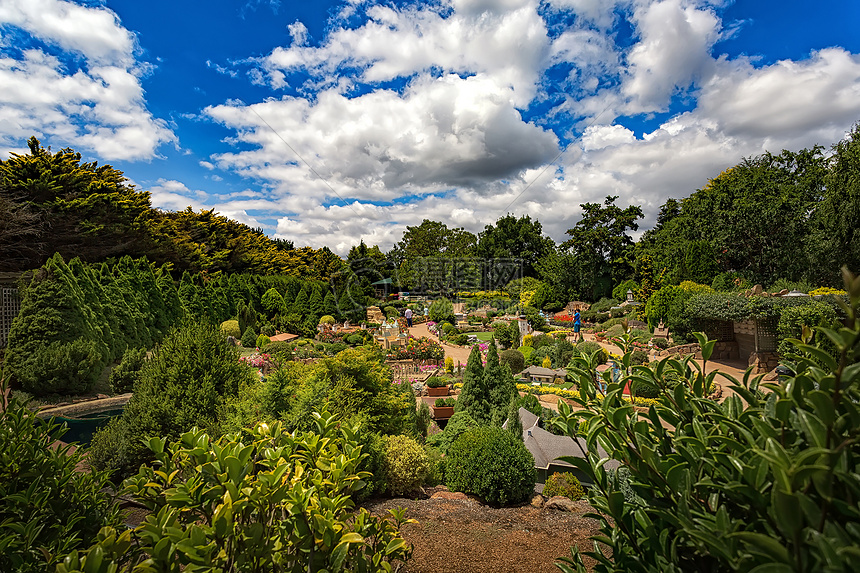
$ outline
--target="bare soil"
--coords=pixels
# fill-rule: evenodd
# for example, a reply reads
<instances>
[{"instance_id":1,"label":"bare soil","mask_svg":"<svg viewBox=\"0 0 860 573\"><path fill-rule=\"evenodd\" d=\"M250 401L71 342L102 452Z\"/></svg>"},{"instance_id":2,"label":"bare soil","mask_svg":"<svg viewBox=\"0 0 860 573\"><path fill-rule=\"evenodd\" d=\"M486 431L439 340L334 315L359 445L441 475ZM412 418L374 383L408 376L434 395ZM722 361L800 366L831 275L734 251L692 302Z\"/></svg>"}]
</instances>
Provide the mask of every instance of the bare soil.
<instances>
[{"instance_id":1,"label":"bare soil","mask_svg":"<svg viewBox=\"0 0 860 573\"><path fill-rule=\"evenodd\" d=\"M498 509L487 506L474 499L412 499L396 498L369 501L362 505L376 515L384 515L389 508L407 507L407 517L418 520L419 524L406 524L400 530L406 541L414 545L413 557L399 570L408 573L518 573L559 572L554 564L559 557L569 555L571 546L577 546L585 550L591 550L594 544L589 538L598 532L598 521L582 516L591 509L587 502L580 500L578 511L568 512L525 505ZM590 568L594 562L586 562Z\"/></svg>"}]
</instances>

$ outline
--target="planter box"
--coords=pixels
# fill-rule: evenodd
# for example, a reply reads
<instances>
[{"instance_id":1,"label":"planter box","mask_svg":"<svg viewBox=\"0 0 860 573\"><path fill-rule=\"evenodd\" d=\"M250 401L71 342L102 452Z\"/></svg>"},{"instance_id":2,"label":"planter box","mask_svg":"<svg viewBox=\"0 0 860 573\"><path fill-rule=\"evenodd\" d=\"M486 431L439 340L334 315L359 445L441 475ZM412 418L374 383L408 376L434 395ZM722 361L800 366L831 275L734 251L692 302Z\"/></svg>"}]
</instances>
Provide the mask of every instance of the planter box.
<instances>
[{"instance_id":1,"label":"planter box","mask_svg":"<svg viewBox=\"0 0 860 573\"><path fill-rule=\"evenodd\" d=\"M443 397L449 395L449 388L446 384L446 386L438 387L435 388L431 387L427 387L427 395L431 397Z\"/></svg>"},{"instance_id":2,"label":"planter box","mask_svg":"<svg viewBox=\"0 0 860 573\"><path fill-rule=\"evenodd\" d=\"M433 415L434 419L448 419L452 417L454 412L454 406L444 406L440 407L434 406L433 409Z\"/></svg>"}]
</instances>

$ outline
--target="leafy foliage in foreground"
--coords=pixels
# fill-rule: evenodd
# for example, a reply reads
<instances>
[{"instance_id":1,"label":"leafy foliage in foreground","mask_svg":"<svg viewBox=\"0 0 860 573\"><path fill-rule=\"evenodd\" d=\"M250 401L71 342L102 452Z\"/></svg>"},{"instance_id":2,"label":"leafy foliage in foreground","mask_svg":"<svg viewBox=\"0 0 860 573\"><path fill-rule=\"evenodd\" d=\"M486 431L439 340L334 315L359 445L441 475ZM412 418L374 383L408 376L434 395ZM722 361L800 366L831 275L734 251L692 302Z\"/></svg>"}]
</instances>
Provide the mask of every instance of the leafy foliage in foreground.
<instances>
[{"instance_id":1,"label":"leafy foliage in foreground","mask_svg":"<svg viewBox=\"0 0 860 573\"><path fill-rule=\"evenodd\" d=\"M403 510L393 510L387 518L372 517L365 509L355 512L350 495L361 489L368 474L357 469L364 455L356 442L355 429L341 424L336 417L314 413L315 433L288 434L279 422L258 425L248 433L249 443L236 434L213 441L203 430L190 430L169 446L164 438L151 438L148 443L160 468L142 467L137 475L126 480L124 492L153 511L137 529L120 533L110 526L101 530L98 541L85 555L73 551L57 569L58 573L110 573L122 566L135 573L162 571L213 572L266 571L270 572L353 571L392 571L392 564L410 559L412 549L399 535L399 527L407 522Z\"/></svg>"},{"instance_id":2,"label":"leafy foliage in foreground","mask_svg":"<svg viewBox=\"0 0 860 573\"><path fill-rule=\"evenodd\" d=\"M76 471L76 466L83 461L82 453L67 445L52 447L55 439L60 439L64 432L57 424L43 421L33 415L24 405L13 398L8 404L0 403L0 571L27 573L48 571L64 555L74 549L87 546L94 541L100 528L104 526L118 526L120 522L119 510L101 490L109 483L105 473L88 473ZM0 398L6 388L0 383Z\"/></svg>"},{"instance_id":3,"label":"leafy foliage in foreground","mask_svg":"<svg viewBox=\"0 0 860 573\"><path fill-rule=\"evenodd\" d=\"M778 383L761 384L761 376L752 378L749 371L740 382L726 375L735 394L720 405L704 397L714 375L691 361L662 360L655 369L634 366L630 378L659 387L659 402L642 416L620 399L625 379L609 385L605 397L600 396L589 370L578 367L580 395L575 401L586 410L575 412L562 401L557 425L571 436L578 436L581 419L587 420L588 458L565 457L595 482L590 501L602 526L590 556L598 561L594 571L642 572L735 571L775 572L855 570L860 553L860 446L860 280L844 270L850 304L841 304L847 316L843 324L816 329L837 347L836 359L817 344L808 344L813 332L806 328L802 340L794 340L796 354L787 365L797 374ZM636 496L625 495L617 474L609 475L594 452L598 444L630 471L630 484ZM586 571L578 548L558 565L564 572ZM671 370L683 377L673 389L664 381ZM701 337L703 356L707 360L715 345ZM629 367L629 354L623 358L625 369Z\"/></svg>"}]
</instances>

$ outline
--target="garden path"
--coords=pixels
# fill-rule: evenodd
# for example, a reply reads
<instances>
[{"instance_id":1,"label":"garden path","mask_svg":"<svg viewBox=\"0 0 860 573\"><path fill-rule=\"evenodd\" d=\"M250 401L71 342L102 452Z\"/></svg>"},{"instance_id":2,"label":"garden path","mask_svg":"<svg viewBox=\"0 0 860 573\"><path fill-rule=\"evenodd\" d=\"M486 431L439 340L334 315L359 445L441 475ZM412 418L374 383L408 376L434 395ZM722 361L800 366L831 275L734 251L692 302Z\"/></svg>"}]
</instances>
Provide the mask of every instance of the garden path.
<instances>
[{"instance_id":1,"label":"garden path","mask_svg":"<svg viewBox=\"0 0 860 573\"><path fill-rule=\"evenodd\" d=\"M465 366L470 353L470 349L456 346L451 346L443 342L441 344L446 358L450 356L456 365L458 361ZM409 334L417 338L425 336L439 343L438 337L431 333L427 325L422 323L415 325L409 329Z\"/></svg>"}]
</instances>

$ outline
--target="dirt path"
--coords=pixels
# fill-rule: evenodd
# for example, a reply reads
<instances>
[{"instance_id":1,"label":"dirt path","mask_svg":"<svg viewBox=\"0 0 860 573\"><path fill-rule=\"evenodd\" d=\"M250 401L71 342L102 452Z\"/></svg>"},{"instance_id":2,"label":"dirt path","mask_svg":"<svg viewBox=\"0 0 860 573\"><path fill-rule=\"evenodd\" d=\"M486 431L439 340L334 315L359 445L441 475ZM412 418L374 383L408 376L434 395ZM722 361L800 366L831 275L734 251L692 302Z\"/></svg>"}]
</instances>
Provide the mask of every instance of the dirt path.
<instances>
[{"instance_id":1,"label":"dirt path","mask_svg":"<svg viewBox=\"0 0 860 573\"><path fill-rule=\"evenodd\" d=\"M450 356L456 365L458 361L465 366L470 353L470 349L456 346L451 346L443 342L441 344L446 358ZM424 336L438 342L440 341L435 335L430 332L426 324L418 324L409 329L409 334L417 338Z\"/></svg>"},{"instance_id":2,"label":"dirt path","mask_svg":"<svg viewBox=\"0 0 860 573\"><path fill-rule=\"evenodd\" d=\"M574 513L535 508L529 505L497 509L486 506L472 499L434 499L414 500L398 498L369 502L363 505L373 513L379 515L391 508L406 507L408 517L417 519L419 523L405 525L401 530L403 537L414 546L413 557L401 571L408 573L547 573L559 571L554 564L558 557L569 555L571 546L578 546L589 551L593 547L589 537L598 533L598 522L582 517L583 512L592 511L587 502L580 501L581 511Z\"/></svg>"}]
</instances>

